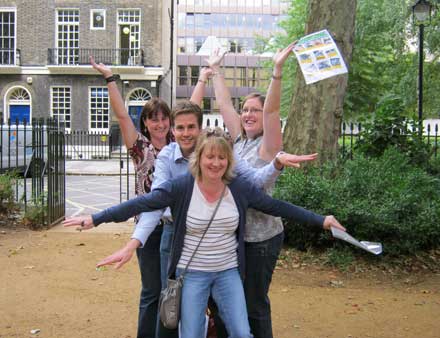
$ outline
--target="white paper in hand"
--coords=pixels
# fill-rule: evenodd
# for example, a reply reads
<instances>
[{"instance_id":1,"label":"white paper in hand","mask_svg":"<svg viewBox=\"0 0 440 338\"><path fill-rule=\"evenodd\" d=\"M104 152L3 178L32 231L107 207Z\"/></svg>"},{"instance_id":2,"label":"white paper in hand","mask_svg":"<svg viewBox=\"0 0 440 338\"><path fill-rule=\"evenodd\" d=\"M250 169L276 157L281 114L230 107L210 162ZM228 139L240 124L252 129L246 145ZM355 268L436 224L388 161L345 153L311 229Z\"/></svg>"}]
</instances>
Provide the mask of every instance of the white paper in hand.
<instances>
[{"instance_id":1,"label":"white paper in hand","mask_svg":"<svg viewBox=\"0 0 440 338\"><path fill-rule=\"evenodd\" d=\"M382 253L382 244L380 243L375 242L359 241L357 240L346 232L336 228L332 227L331 228L331 229L333 237L343 240L351 244L367 251L373 254L378 255Z\"/></svg>"},{"instance_id":2,"label":"white paper in hand","mask_svg":"<svg viewBox=\"0 0 440 338\"><path fill-rule=\"evenodd\" d=\"M347 73L347 68L340 52L332 37L326 29L318 32L310 34L299 39L293 50L297 58L305 80L306 84L310 84L337 75Z\"/></svg>"}]
</instances>

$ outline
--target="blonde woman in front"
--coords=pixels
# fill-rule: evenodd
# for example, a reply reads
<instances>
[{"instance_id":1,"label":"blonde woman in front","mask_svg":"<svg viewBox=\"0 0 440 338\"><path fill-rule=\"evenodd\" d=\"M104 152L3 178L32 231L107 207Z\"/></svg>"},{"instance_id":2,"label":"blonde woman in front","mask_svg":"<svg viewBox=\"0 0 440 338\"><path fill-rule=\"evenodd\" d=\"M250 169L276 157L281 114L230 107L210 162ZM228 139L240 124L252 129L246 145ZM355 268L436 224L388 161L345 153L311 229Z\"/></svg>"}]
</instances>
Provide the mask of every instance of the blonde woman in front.
<instances>
[{"instance_id":1,"label":"blonde woman in front","mask_svg":"<svg viewBox=\"0 0 440 338\"><path fill-rule=\"evenodd\" d=\"M205 229L216 205L223 193L223 197L215 217L186 272L183 283L181 313L181 338L203 337L206 305L210 294L214 298L230 338L243 338L252 337L250 330L242 281L245 266L244 245L244 234L247 208L254 208L268 214L292 219L307 226L318 226L328 230L333 227L345 230L333 216L322 216L288 203L274 199L242 177L233 175L233 155L231 143L222 130L218 129L204 131L199 138L195 151L190 161L191 173L166 182L152 192L90 216L74 217L63 222L67 226L81 225L85 229L107 222L122 222L137 213L170 207L175 221L175 230L173 247L169 267L169 277L179 276L191 256Z\"/></svg>"}]
</instances>

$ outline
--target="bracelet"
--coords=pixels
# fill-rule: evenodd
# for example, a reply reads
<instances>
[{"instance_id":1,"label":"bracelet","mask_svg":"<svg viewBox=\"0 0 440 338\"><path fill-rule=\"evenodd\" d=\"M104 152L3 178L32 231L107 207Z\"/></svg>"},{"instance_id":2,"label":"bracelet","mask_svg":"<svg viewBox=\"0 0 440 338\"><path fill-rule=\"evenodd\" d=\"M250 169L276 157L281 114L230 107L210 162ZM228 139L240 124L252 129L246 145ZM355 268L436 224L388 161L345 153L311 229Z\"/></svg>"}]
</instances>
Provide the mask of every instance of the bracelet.
<instances>
[{"instance_id":1,"label":"bracelet","mask_svg":"<svg viewBox=\"0 0 440 338\"><path fill-rule=\"evenodd\" d=\"M198 79L198 83L199 82L206 84L208 82L206 80Z\"/></svg>"},{"instance_id":2,"label":"bracelet","mask_svg":"<svg viewBox=\"0 0 440 338\"><path fill-rule=\"evenodd\" d=\"M120 80L120 76L116 74L117 75L112 75L106 78L105 77L106 83L108 83L113 82L118 80L119 78Z\"/></svg>"},{"instance_id":3,"label":"bracelet","mask_svg":"<svg viewBox=\"0 0 440 338\"><path fill-rule=\"evenodd\" d=\"M272 74L272 79L277 80L281 80L282 79L282 75L278 76L276 76Z\"/></svg>"}]
</instances>

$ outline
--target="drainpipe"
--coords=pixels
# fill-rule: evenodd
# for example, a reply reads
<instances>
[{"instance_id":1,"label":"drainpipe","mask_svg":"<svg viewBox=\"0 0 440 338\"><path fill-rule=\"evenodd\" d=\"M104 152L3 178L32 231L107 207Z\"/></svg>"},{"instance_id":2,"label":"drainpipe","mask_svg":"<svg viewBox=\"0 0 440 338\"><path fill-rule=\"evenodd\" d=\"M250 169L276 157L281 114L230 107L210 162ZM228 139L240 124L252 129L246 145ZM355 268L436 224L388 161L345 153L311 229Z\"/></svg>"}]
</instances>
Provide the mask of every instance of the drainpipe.
<instances>
[{"instance_id":1,"label":"drainpipe","mask_svg":"<svg viewBox=\"0 0 440 338\"><path fill-rule=\"evenodd\" d=\"M174 56L174 0L171 0L171 14L169 10L170 24L170 62L169 69L171 72L171 76L170 95L171 93L170 102L170 107L174 106L173 105L173 99L174 79L174 64L173 60ZM177 4L178 4L178 0L177 0Z\"/></svg>"}]
</instances>

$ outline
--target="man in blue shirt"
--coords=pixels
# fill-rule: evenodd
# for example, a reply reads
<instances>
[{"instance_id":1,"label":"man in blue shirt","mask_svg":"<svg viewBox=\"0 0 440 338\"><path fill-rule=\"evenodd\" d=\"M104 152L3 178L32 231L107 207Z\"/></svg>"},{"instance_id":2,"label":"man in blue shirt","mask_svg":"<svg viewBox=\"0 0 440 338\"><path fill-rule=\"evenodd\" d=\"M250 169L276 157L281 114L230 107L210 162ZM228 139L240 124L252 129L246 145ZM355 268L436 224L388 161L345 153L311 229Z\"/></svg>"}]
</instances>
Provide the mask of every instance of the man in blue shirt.
<instances>
[{"instance_id":1,"label":"man in blue shirt","mask_svg":"<svg viewBox=\"0 0 440 338\"><path fill-rule=\"evenodd\" d=\"M194 150L199 135L202 129L203 115L199 106L187 101L175 105L171 117L172 129L176 142L171 143L162 149L156 160L152 191L166 181L188 172L188 159ZM161 277L162 288L166 287L167 275L167 270L173 234L173 226L170 209L142 213L129 242L122 248L98 263L98 267L115 263L115 268L119 268L131 259L136 249L143 246L148 238L162 218L164 222L160 248L161 264ZM236 165L235 170L236 174L245 176L257 186L263 187L272 185L280 173L284 165L296 166L302 161L302 157L283 153L268 165L259 169L254 169L245 161L236 156ZM169 337L178 337L177 330L167 330L161 324L157 334L160 338Z\"/></svg>"}]
</instances>

